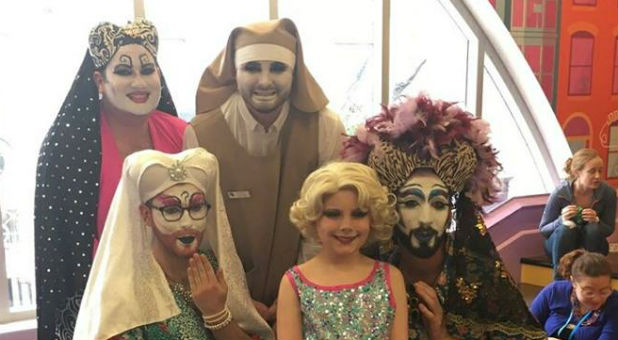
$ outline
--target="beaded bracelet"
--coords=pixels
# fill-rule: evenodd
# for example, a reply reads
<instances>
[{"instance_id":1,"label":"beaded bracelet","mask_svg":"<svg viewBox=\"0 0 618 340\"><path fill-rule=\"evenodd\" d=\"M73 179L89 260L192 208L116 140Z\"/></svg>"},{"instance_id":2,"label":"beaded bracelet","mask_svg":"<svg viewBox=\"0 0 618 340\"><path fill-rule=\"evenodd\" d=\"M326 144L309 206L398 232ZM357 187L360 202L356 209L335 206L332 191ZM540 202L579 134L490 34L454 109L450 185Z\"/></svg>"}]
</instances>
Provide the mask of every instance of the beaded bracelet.
<instances>
[{"instance_id":1,"label":"beaded bracelet","mask_svg":"<svg viewBox=\"0 0 618 340\"><path fill-rule=\"evenodd\" d=\"M227 326L231 323L232 319L232 315L227 306L224 309L223 314L224 317L221 321L217 320L215 321L211 319L209 319L213 321L208 321L204 318L204 326L208 329L212 331L220 330L221 329ZM222 313L220 312L221 313L216 313L218 314Z\"/></svg>"},{"instance_id":2,"label":"beaded bracelet","mask_svg":"<svg viewBox=\"0 0 618 340\"><path fill-rule=\"evenodd\" d=\"M212 322L220 320L224 317L222 316L226 316L226 313L229 312L227 306L223 306L225 307L219 312L213 314L202 316L202 317L205 322Z\"/></svg>"}]
</instances>

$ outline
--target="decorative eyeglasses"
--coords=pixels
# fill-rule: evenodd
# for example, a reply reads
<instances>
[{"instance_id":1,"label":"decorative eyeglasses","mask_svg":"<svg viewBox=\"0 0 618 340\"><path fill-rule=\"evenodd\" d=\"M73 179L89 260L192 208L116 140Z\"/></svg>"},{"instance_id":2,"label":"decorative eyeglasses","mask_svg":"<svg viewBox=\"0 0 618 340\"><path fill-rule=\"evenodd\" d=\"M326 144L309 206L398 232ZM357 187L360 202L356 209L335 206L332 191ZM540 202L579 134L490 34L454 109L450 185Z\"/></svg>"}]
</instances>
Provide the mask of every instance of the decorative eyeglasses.
<instances>
[{"instance_id":1,"label":"decorative eyeglasses","mask_svg":"<svg viewBox=\"0 0 618 340\"><path fill-rule=\"evenodd\" d=\"M152 205L152 202L147 202L146 204L149 208L156 209L160 211L164 219L169 222L174 222L180 220L184 214L185 210L187 211L192 220L200 220L206 217L210 208L210 204L206 202L194 203L187 207L183 207L179 205L168 205L160 207Z\"/></svg>"}]
</instances>

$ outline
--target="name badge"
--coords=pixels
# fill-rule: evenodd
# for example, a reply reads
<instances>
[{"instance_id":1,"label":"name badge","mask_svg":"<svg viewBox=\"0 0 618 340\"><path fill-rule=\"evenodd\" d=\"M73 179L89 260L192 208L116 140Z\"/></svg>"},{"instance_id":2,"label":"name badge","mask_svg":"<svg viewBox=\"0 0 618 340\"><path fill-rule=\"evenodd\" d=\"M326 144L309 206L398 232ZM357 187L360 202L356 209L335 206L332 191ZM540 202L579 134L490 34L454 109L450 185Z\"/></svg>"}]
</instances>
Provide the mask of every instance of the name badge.
<instances>
[{"instance_id":1,"label":"name badge","mask_svg":"<svg viewBox=\"0 0 618 340\"><path fill-rule=\"evenodd\" d=\"M244 199L252 197L249 190L241 190L239 191L229 191L228 190L227 195L229 199Z\"/></svg>"}]
</instances>

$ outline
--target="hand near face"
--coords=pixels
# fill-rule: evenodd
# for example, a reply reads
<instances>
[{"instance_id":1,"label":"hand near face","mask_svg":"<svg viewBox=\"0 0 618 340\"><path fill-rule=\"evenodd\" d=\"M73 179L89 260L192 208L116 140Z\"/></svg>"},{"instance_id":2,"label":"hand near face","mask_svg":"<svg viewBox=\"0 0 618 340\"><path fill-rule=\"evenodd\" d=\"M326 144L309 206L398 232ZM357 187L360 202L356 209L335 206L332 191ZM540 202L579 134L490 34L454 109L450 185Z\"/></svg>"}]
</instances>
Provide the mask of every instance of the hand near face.
<instances>
[{"instance_id":1,"label":"hand near face","mask_svg":"<svg viewBox=\"0 0 618 340\"><path fill-rule=\"evenodd\" d=\"M597 221L597 214L595 210L593 209L587 208L582 210L582 216L583 220L589 223L592 223L590 222L596 223Z\"/></svg>"},{"instance_id":2,"label":"hand near face","mask_svg":"<svg viewBox=\"0 0 618 340\"><path fill-rule=\"evenodd\" d=\"M421 301L418 306L422 316L423 322L429 334L429 337L433 339L444 339L449 338L444 319L444 313L436 292L435 289L424 282L420 281L414 283L415 290Z\"/></svg>"},{"instance_id":3,"label":"hand near face","mask_svg":"<svg viewBox=\"0 0 618 340\"><path fill-rule=\"evenodd\" d=\"M187 270L188 278L192 296L194 302L204 316L211 315L220 312L224 309L226 303L228 288L224 277L223 272L220 268L215 273L210 263L207 259L205 255L194 254L189 261L189 266Z\"/></svg>"},{"instance_id":4,"label":"hand near face","mask_svg":"<svg viewBox=\"0 0 618 340\"><path fill-rule=\"evenodd\" d=\"M577 213L577 206L575 205L568 205L563 208L561 212L562 220L565 221L571 220Z\"/></svg>"}]
</instances>

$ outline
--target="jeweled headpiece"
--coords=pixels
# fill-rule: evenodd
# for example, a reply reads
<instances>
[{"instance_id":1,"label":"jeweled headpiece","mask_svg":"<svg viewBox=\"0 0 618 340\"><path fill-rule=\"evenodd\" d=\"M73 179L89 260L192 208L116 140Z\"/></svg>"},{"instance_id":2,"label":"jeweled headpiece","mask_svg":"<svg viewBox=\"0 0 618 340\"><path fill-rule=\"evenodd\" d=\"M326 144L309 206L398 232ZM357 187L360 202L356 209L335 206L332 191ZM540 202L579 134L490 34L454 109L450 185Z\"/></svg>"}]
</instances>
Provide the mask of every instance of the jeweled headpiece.
<instances>
[{"instance_id":1,"label":"jeweled headpiece","mask_svg":"<svg viewBox=\"0 0 618 340\"><path fill-rule=\"evenodd\" d=\"M158 36L157 31L154 25L148 21L144 20L139 20L121 27L107 22L102 23L93 28L90 32L89 37L89 53L97 69L104 67L109 62L120 47L129 44L138 44L143 46L156 58L158 47Z\"/></svg>"},{"instance_id":2,"label":"jeweled headpiece","mask_svg":"<svg viewBox=\"0 0 618 340\"><path fill-rule=\"evenodd\" d=\"M496 158L496 152L488 141L489 126L486 121L476 118L453 103L438 100L434 101L424 95L416 97L404 97L402 101L392 106L383 108L380 114L367 120L365 125L358 128L355 136L351 136L346 140L343 152L344 159L362 162L376 170L381 182L393 192L397 191L411 176L416 169L425 168L432 169L454 194L463 192L477 204L482 205L493 202L495 194L500 190L500 183L496 173L502 169Z\"/></svg>"}]
</instances>

